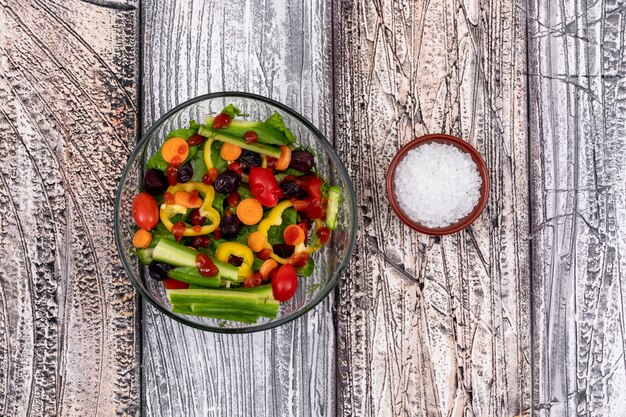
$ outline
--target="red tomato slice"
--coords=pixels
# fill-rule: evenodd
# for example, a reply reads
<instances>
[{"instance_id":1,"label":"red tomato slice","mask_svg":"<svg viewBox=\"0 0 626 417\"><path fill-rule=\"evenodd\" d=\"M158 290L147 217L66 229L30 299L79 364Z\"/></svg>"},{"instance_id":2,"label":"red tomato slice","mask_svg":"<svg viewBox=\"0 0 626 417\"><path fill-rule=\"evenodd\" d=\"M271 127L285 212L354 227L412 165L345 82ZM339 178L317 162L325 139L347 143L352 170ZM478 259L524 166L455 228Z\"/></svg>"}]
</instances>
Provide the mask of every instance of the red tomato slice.
<instances>
[{"instance_id":1,"label":"red tomato slice","mask_svg":"<svg viewBox=\"0 0 626 417\"><path fill-rule=\"evenodd\" d=\"M189 285L188 283L182 282L172 278L167 278L162 281L166 289L174 290L175 289L186 289L190 286Z\"/></svg>"},{"instance_id":2,"label":"red tomato slice","mask_svg":"<svg viewBox=\"0 0 626 417\"><path fill-rule=\"evenodd\" d=\"M250 167L249 184L251 192L256 199L264 206L269 207L275 207L279 200L284 194L272 172L268 169L259 167Z\"/></svg>"}]
</instances>

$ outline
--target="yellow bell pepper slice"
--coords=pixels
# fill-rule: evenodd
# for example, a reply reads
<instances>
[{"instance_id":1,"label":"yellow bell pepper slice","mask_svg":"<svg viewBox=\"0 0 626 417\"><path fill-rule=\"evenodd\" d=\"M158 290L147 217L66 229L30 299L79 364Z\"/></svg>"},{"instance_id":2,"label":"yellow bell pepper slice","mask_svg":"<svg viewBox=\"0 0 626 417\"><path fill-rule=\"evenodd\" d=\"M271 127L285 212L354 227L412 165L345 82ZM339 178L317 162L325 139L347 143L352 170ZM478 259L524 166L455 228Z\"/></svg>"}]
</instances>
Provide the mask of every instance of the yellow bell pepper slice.
<instances>
[{"instance_id":1,"label":"yellow bell pepper slice","mask_svg":"<svg viewBox=\"0 0 626 417\"><path fill-rule=\"evenodd\" d=\"M271 246L268 241L268 231L271 226L277 226L281 225L283 212L288 208L292 206L291 201L285 200L274 207L269 213L265 219L260 222L257 230L265 237L266 242L266 247L271 249ZM303 242L295 247L294 254L305 252L310 254L315 252L321 248L321 245L313 246L306 246ZM270 257L280 264L284 264L289 263L289 260L272 253ZM322 221L318 219L316 222L316 227L314 233L323 225Z\"/></svg>"},{"instance_id":2,"label":"yellow bell pepper slice","mask_svg":"<svg viewBox=\"0 0 626 417\"><path fill-rule=\"evenodd\" d=\"M187 227L182 236L197 236L209 234L219 227L220 219L220 215L212 206L215 195L214 188L201 182L188 182L178 184L174 186L170 186L166 191L174 196L178 192L187 192L198 191L203 200L202 204L198 210L201 216L206 217L210 223L199 228L195 226ZM187 209L186 207L176 204L162 204L160 210L160 218L165 227L171 232L173 225L171 218L177 214L185 214Z\"/></svg>"},{"instance_id":3,"label":"yellow bell pepper slice","mask_svg":"<svg viewBox=\"0 0 626 417\"><path fill-rule=\"evenodd\" d=\"M221 261L227 263L231 256L236 256L241 258L244 260L238 269L238 277L248 278L252 273L252 267L254 260L254 253L249 247L243 244L235 242L226 242L218 246L215 253L216 258Z\"/></svg>"},{"instance_id":4,"label":"yellow bell pepper slice","mask_svg":"<svg viewBox=\"0 0 626 417\"><path fill-rule=\"evenodd\" d=\"M211 156L211 146L215 139L209 138L205 141L204 147L203 156L205 164L208 170L214 167Z\"/></svg>"},{"instance_id":5,"label":"yellow bell pepper slice","mask_svg":"<svg viewBox=\"0 0 626 417\"><path fill-rule=\"evenodd\" d=\"M268 235L269 228L272 226L280 226L282 222L282 215L284 211L288 208L292 206L292 202L286 200L279 203L268 213L267 217L260 222L257 230L267 239Z\"/></svg>"}]
</instances>

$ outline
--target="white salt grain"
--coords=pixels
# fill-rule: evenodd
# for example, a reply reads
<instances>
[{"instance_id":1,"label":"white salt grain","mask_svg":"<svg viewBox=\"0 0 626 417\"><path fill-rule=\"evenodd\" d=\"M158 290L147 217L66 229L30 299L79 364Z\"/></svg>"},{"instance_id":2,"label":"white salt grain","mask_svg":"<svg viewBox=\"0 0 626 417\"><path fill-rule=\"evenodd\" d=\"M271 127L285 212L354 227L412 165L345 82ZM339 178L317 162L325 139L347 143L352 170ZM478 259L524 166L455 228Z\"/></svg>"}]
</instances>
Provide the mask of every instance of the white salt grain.
<instances>
[{"instance_id":1,"label":"white salt grain","mask_svg":"<svg viewBox=\"0 0 626 417\"><path fill-rule=\"evenodd\" d=\"M451 145L436 143L427 143L410 150L396 167L394 183L397 201L405 214L413 220L427 227L445 227L455 223L469 214L478 203L482 181L476 165L470 155Z\"/></svg>"}]
</instances>

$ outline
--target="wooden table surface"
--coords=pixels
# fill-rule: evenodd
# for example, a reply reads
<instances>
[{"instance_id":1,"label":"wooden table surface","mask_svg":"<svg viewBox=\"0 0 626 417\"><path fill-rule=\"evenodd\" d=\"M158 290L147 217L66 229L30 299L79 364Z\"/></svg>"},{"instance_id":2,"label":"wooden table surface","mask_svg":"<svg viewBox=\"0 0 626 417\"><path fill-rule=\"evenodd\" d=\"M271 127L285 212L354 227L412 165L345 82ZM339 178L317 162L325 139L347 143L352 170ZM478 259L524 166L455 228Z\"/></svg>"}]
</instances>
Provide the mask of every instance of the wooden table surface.
<instances>
[{"instance_id":1,"label":"wooden table surface","mask_svg":"<svg viewBox=\"0 0 626 417\"><path fill-rule=\"evenodd\" d=\"M178 1L155 0L0 0L0 379L0 416L102 416L125 415L176 416L512 416L626 416L626 255L626 0L350 0ZM350 267L333 295L305 317L272 331L240 336L215 335L183 327L140 300L122 269L113 241L113 197L125 162L142 132L170 108L196 95L223 90L249 91L279 100L305 115L331 139L348 168L358 194L359 240ZM419 235L401 224L391 211L383 188L386 169L394 153L414 136L440 132L461 136L483 153L491 172L490 200L480 220L463 232L440 239Z\"/></svg>"}]
</instances>

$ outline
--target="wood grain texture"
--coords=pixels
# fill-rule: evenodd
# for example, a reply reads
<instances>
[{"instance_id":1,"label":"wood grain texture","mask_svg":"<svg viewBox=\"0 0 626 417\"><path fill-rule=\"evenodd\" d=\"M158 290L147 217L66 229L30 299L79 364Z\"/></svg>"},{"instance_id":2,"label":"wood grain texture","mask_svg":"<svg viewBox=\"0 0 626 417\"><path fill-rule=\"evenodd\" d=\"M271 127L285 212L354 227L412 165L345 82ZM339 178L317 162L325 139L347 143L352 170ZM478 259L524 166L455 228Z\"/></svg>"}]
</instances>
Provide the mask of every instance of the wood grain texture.
<instances>
[{"instance_id":1,"label":"wood grain texture","mask_svg":"<svg viewBox=\"0 0 626 417\"><path fill-rule=\"evenodd\" d=\"M525 69L526 65L524 1L491 1L455 0L411 2L353 0L340 2L335 11L336 137L340 153L356 183L360 222L358 247L347 278L341 283L338 298L339 383L337 404L339 416L514 416L530 409L530 335L527 143ZM385 171L396 150L415 136L436 132L449 133L465 138L483 154L491 172L490 202L480 219L463 233L439 239L420 236L401 224L390 209L384 190Z\"/></svg>"},{"instance_id":2,"label":"wood grain texture","mask_svg":"<svg viewBox=\"0 0 626 417\"><path fill-rule=\"evenodd\" d=\"M285 103L306 116L331 138L333 125L330 9L322 1L241 1L221 2L148 0L142 3L145 42L143 63L145 128L172 107L188 99L211 91L240 90L264 95ZM146 414L157 416L329 416L335 413L335 330L331 308L333 301L332 295L317 308L295 322L264 333L235 336L215 335L184 327L146 305L144 320L144 373Z\"/></svg>"},{"instance_id":3,"label":"wood grain texture","mask_svg":"<svg viewBox=\"0 0 626 417\"><path fill-rule=\"evenodd\" d=\"M532 210L533 292L533 367L536 371L534 389L534 407L538 416L621 416L626 414L625 310L626 272L626 234L623 230L626 224L626 87L625 29L626 1L564 1L534 0L529 2L529 67Z\"/></svg>"},{"instance_id":4,"label":"wood grain texture","mask_svg":"<svg viewBox=\"0 0 626 417\"><path fill-rule=\"evenodd\" d=\"M88 416L137 415L139 410L139 369L134 292L120 264L113 241L113 202L115 190L126 159L136 139L137 12L132 2L109 2L108 7L75 1L0 0L0 155L0 369L0 416Z\"/></svg>"}]
</instances>

